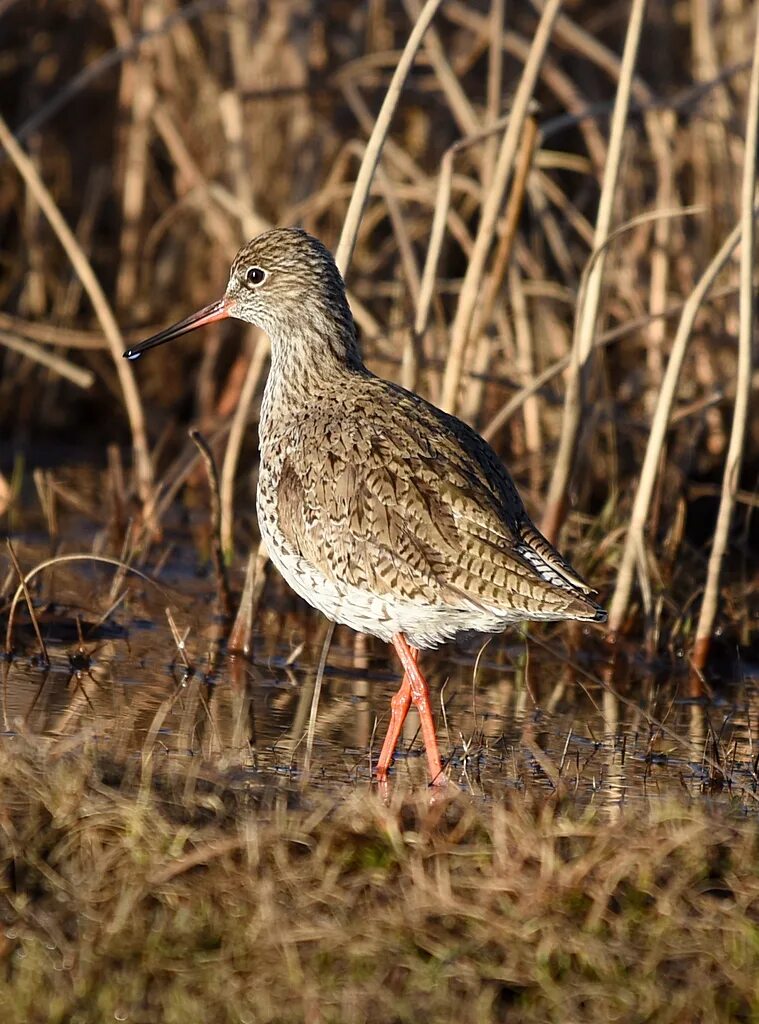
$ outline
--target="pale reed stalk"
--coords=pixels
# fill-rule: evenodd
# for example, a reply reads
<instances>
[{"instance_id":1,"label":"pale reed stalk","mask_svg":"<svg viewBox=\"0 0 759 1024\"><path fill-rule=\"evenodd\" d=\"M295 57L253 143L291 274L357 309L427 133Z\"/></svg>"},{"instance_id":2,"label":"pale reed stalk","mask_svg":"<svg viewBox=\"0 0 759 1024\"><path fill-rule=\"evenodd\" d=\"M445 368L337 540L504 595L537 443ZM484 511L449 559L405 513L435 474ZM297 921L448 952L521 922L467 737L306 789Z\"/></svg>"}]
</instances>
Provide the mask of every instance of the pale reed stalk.
<instances>
[{"instance_id":1,"label":"pale reed stalk","mask_svg":"<svg viewBox=\"0 0 759 1024\"><path fill-rule=\"evenodd\" d=\"M692 329L699 310L708 292L722 269L729 260L741 237L740 223L729 235L704 272L689 296L683 308L652 421L650 433L631 514L630 522L613 598L609 610L609 632L613 634L620 629L625 615L632 586L636 560L643 547L644 530L657 477L657 473L675 394Z\"/></svg>"},{"instance_id":2,"label":"pale reed stalk","mask_svg":"<svg viewBox=\"0 0 759 1024\"><path fill-rule=\"evenodd\" d=\"M131 364L123 358L124 343L114 315L97 278L81 247L31 161L18 144L4 120L0 114L0 141L53 229L89 297L108 344L116 369L132 434L137 492L143 506L146 519L152 522L153 482L153 470L149 452L145 419Z\"/></svg>"},{"instance_id":3,"label":"pale reed stalk","mask_svg":"<svg viewBox=\"0 0 759 1024\"><path fill-rule=\"evenodd\" d=\"M391 80L368 142L352 194L335 257L340 272L345 276L357 239L359 226L382 149L407 76L412 66L425 33L443 0L427 0L417 21L413 28Z\"/></svg>"},{"instance_id":4,"label":"pale reed stalk","mask_svg":"<svg viewBox=\"0 0 759 1024\"><path fill-rule=\"evenodd\" d=\"M752 337L754 329L754 309L753 280L755 237L754 199L756 191L759 108L759 15L756 20L752 69L749 90L741 200L741 236L742 240L739 282L739 326L736 392L732 424L722 483L722 489L714 538L707 571L706 585L696 632L693 662L695 670L702 670L707 660L718 602L720 577L738 488L746 432L752 373Z\"/></svg>"},{"instance_id":5,"label":"pale reed stalk","mask_svg":"<svg viewBox=\"0 0 759 1024\"><path fill-rule=\"evenodd\" d=\"M561 0L548 0L534 36L533 43L516 91L507 128L500 148L492 182L483 206L476 239L467 267L451 332L451 342L441 391L440 404L445 411L455 412L465 356L485 270L503 200L518 151L523 128L543 59L551 37L552 28L561 6Z\"/></svg>"},{"instance_id":6,"label":"pale reed stalk","mask_svg":"<svg viewBox=\"0 0 759 1024\"><path fill-rule=\"evenodd\" d=\"M630 100L631 87L645 12L645 0L633 0L626 37L619 80L611 126L609 146L594 237L594 247L598 254L589 273L578 312L565 397L564 412L557 456L546 502L546 511L541 528L549 540L556 540L564 515L568 488L575 462L578 435L584 407L585 380L593 348L607 251L604 244L609 234Z\"/></svg>"},{"instance_id":7,"label":"pale reed stalk","mask_svg":"<svg viewBox=\"0 0 759 1024\"><path fill-rule=\"evenodd\" d=\"M221 544L225 557L229 558L233 550L233 501L235 474L244 435L247 425L252 401L265 370L270 351L269 338L257 331L258 336L231 424L230 432L222 466L220 490L221 500Z\"/></svg>"}]
</instances>

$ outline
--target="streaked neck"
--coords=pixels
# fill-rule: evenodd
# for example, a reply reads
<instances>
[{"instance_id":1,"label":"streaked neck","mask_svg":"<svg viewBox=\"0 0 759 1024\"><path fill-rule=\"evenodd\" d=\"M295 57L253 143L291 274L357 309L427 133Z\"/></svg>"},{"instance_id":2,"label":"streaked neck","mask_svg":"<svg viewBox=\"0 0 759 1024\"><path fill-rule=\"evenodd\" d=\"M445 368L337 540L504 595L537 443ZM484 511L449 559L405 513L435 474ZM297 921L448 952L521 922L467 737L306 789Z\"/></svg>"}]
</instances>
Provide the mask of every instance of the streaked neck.
<instances>
[{"instance_id":1,"label":"streaked neck","mask_svg":"<svg viewBox=\"0 0 759 1024\"><path fill-rule=\"evenodd\" d=\"M353 320L348 309L347 318L310 316L304 311L297 323L271 331L271 363L262 401L260 424L262 438L275 427L278 421L285 421L297 416L313 399L330 400L333 394L337 396L348 378L369 375L360 355Z\"/></svg>"}]
</instances>

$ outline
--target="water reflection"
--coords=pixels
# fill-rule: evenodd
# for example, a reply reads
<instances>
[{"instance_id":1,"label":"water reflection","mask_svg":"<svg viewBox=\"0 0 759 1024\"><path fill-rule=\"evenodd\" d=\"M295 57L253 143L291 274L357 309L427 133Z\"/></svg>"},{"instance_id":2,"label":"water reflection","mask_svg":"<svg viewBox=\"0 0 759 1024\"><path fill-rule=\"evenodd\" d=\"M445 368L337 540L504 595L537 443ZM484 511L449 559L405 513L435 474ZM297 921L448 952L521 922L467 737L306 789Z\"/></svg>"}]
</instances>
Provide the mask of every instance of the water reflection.
<instances>
[{"instance_id":1,"label":"water reflection","mask_svg":"<svg viewBox=\"0 0 759 1024\"><path fill-rule=\"evenodd\" d=\"M42 668L28 613L20 606L14 630L15 655L2 663L2 726L6 736L22 731L48 737L88 736L115 755L186 766L192 762L260 781L301 780L306 759L307 735L327 623L296 600L272 573L257 619L251 658L229 658L219 650L211 580L185 570L178 555L165 569L168 597L137 578L120 577L114 594L114 570L80 563L60 566L43 578L35 598L51 665ZM486 799L509 787L604 806L611 819L632 803L670 797L718 800L754 813L757 753L754 738L759 706L756 680L745 673L709 700L690 697L686 669L663 665L656 673L632 656L609 665L608 652L599 636L585 634L571 651L567 628L559 626L532 639L505 634L486 643L446 648L423 656L433 691L440 699L436 714L442 749L452 781ZM337 627L329 649L315 722L310 769L311 784L336 787L368 782L371 757L378 754L399 672L387 648L378 642ZM403 785L425 786L426 768L413 711L408 720L392 777Z\"/></svg>"}]
</instances>

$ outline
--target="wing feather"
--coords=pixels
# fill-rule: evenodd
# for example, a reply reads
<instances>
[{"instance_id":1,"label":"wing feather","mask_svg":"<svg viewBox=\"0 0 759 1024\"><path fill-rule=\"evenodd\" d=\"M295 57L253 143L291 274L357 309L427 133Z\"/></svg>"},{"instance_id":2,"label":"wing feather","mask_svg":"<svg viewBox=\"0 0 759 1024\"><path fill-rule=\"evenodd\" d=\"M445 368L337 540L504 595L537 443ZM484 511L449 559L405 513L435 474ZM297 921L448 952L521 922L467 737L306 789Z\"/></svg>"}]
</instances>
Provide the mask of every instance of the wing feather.
<instances>
[{"instance_id":1,"label":"wing feather","mask_svg":"<svg viewBox=\"0 0 759 1024\"><path fill-rule=\"evenodd\" d=\"M277 490L279 526L291 547L333 580L368 589L380 596L394 594L406 599L460 606L462 601L476 606L522 612L538 609L592 619L599 608L587 595L593 592L530 521L510 477L489 446L470 427L389 383L370 377L376 394L359 409L342 409L340 422L321 403L313 417L333 416L331 424L320 423L311 435L325 440L315 451L305 431L291 432Z\"/></svg>"}]
</instances>

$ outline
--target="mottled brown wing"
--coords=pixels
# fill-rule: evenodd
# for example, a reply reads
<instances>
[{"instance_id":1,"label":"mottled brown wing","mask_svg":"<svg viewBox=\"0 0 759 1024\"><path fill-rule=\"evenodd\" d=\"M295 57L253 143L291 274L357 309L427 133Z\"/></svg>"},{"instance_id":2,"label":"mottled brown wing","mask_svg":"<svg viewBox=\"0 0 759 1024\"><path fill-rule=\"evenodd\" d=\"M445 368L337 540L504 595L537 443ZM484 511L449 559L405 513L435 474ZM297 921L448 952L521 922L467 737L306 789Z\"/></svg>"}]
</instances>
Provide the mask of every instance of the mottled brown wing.
<instances>
[{"instance_id":1,"label":"mottled brown wing","mask_svg":"<svg viewBox=\"0 0 759 1024\"><path fill-rule=\"evenodd\" d=\"M284 462L278 490L279 525L289 545L331 580L368 590L380 596L396 595L400 598L436 603L441 600L441 586L444 582L444 566L435 546L423 538L421 530L409 507L399 503L412 497L400 479L382 467L371 468L341 461L332 454L330 474L324 476L308 462L296 456L288 456Z\"/></svg>"},{"instance_id":2,"label":"mottled brown wing","mask_svg":"<svg viewBox=\"0 0 759 1024\"><path fill-rule=\"evenodd\" d=\"M594 606L582 596L589 589L530 522L512 481L489 446L466 425L390 384L375 379L372 399L358 408L343 409L339 421L332 412L314 409L314 418L323 420L313 432L294 432L283 465L278 492L279 526L291 546L332 580L371 590L374 594L455 606L465 602L526 613L539 610L581 615ZM307 434L324 440L317 451L309 443Z\"/></svg>"}]
</instances>

